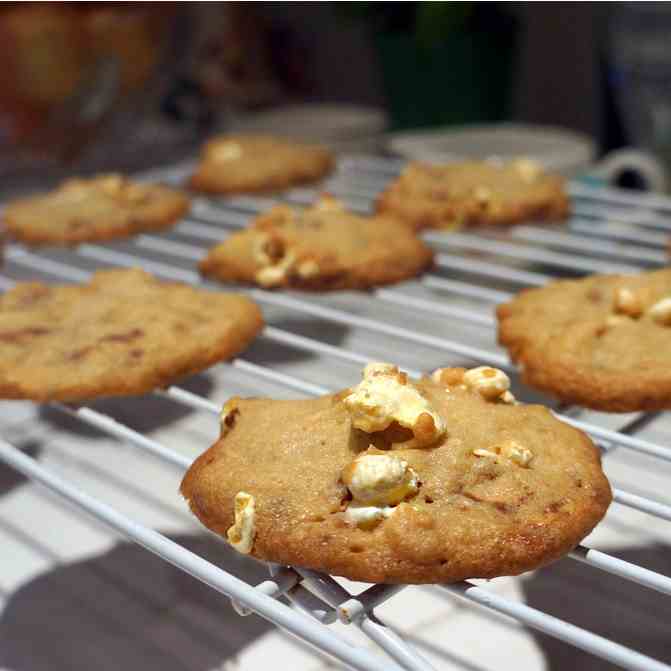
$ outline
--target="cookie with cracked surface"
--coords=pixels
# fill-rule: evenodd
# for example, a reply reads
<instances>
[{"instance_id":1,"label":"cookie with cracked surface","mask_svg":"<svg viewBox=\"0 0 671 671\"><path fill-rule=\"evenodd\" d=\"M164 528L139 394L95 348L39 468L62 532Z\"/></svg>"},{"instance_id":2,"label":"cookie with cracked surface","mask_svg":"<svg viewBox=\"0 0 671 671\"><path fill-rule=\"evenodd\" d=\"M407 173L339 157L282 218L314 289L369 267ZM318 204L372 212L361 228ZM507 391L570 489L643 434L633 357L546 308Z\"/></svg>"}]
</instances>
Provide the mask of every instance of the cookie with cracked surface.
<instances>
[{"instance_id":1,"label":"cookie with cracked surface","mask_svg":"<svg viewBox=\"0 0 671 671\"><path fill-rule=\"evenodd\" d=\"M330 150L323 146L303 144L278 137L257 135L227 135L214 138L204 145L199 162L189 182L191 189L212 194L233 194L275 191L299 184L317 181L333 169L334 157Z\"/></svg>"},{"instance_id":2,"label":"cookie with cracked surface","mask_svg":"<svg viewBox=\"0 0 671 671\"><path fill-rule=\"evenodd\" d=\"M33 245L53 244L58 245L72 245L88 241L101 241L130 236L141 232L164 229L174 224L189 208L189 198L181 192L163 185L139 183L117 174L108 174L90 178L68 179L54 190L43 195L31 196L9 203L5 209L3 219L10 235L17 240Z\"/></svg>"},{"instance_id":3,"label":"cookie with cracked surface","mask_svg":"<svg viewBox=\"0 0 671 671\"><path fill-rule=\"evenodd\" d=\"M441 165L412 162L404 169L399 178L387 187L378 198L376 204L378 212L392 214L417 229L432 228L456 228L463 225L494 225L511 224L530 219L563 219L568 215L569 203L565 190L563 178L545 173L538 164L526 158L502 164L491 162L465 162Z\"/></svg>"},{"instance_id":4,"label":"cookie with cracked surface","mask_svg":"<svg viewBox=\"0 0 671 671\"><path fill-rule=\"evenodd\" d=\"M518 404L509 392L506 375L492 368L442 369L415 383L390 364L368 364L361 384L340 393L310 400L284 401L233 398L223 407L220 439L195 461L182 482L181 492L202 524L228 539L234 548L262 560L307 567L361 581L391 583L429 583L518 574L554 561L576 546L602 518L611 500L610 486L601 469L599 452L586 435L555 418L544 406Z\"/></svg>"},{"instance_id":5,"label":"cookie with cracked surface","mask_svg":"<svg viewBox=\"0 0 671 671\"><path fill-rule=\"evenodd\" d=\"M512 359L520 364L522 377L525 382L566 402L610 412L628 412L671 408L671 270L664 269L635 275L594 275L584 279L558 281L541 288L524 290L513 300L498 307L499 342L508 348Z\"/></svg>"},{"instance_id":6,"label":"cookie with cracked surface","mask_svg":"<svg viewBox=\"0 0 671 671\"><path fill-rule=\"evenodd\" d=\"M260 310L252 301L240 295L200 290L181 284L163 282L138 269L98 271L87 285L51 286L39 283L22 283L0 296L0 398L73 401L110 396L138 395L169 384L177 379L200 371L243 350L263 326Z\"/></svg>"},{"instance_id":7,"label":"cookie with cracked surface","mask_svg":"<svg viewBox=\"0 0 671 671\"><path fill-rule=\"evenodd\" d=\"M399 282L417 275L431 264L433 256L431 249L401 222L385 217L363 217L346 211L342 204L330 197L322 197L315 205L302 211L282 204L261 215L245 230L233 234L210 251L200 264L202 274L225 281L251 283L267 288L281 287L320 291L343 289L362 289Z\"/></svg>"}]
</instances>

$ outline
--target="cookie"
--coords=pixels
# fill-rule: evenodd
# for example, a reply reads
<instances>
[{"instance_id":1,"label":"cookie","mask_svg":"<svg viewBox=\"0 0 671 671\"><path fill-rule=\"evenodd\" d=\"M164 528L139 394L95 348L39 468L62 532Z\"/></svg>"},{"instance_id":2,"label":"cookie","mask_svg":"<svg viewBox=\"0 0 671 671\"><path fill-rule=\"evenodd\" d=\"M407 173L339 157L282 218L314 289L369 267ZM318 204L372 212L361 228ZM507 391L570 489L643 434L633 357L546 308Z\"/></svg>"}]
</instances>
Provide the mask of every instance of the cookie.
<instances>
[{"instance_id":1,"label":"cookie","mask_svg":"<svg viewBox=\"0 0 671 671\"><path fill-rule=\"evenodd\" d=\"M0 297L0 398L73 401L100 397L142 394L204 369L241 351L263 327L261 312L252 301L240 295L199 290L180 284L163 282L138 269L97 271L87 285L50 286L39 283L22 283Z\"/></svg>"},{"instance_id":2,"label":"cookie","mask_svg":"<svg viewBox=\"0 0 671 671\"><path fill-rule=\"evenodd\" d=\"M525 382L566 402L611 412L671 409L671 270L665 269L636 275L595 275L584 279L556 281L541 288L522 291L515 299L498 307L499 342L508 349L513 360L518 362Z\"/></svg>"},{"instance_id":3,"label":"cookie","mask_svg":"<svg viewBox=\"0 0 671 671\"><path fill-rule=\"evenodd\" d=\"M492 225L511 224L530 219L562 219L568 215L569 203L562 177L543 172L539 165L528 159L520 159L503 164L488 162L466 162L443 165L410 163L398 178L380 194L376 203L377 211L394 215L417 229L432 228L454 228L464 225Z\"/></svg>"},{"instance_id":4,"label":"cookie","mask_svg":"<svg viewBox=\"0 0 671 671\"><path fill-rule=\"evenodd\" d=\"M366 582L401 583L435 583L518 574L554 561L577 545L604 516L612 495L600 464L600 453L584 433L556 419L546 407L517 404L510 393L508 377L494 368L442 369L415 383L390 364L369 364L358 387L316 399L285 401L233 398L223 407L220 439L192 464L180 489L194 513L206 527L225 537L236 550L263 560L305 567Z\"/></svg>"},{"instance_id":5,"label":"cookie","mask_svg":"<svg viewBox=\"0 0 671 671\"><path fill-rule=\"evenodd\" d=\"M163 185L138 183L117 174L110 174L84 179L69 179L47 194L29 197L9 203L4 212L4 222L11 236L28 244L75 244L88 241L100 241L129 236L144 231L158 230L173 225L189 208L189 199L182 193Z\"/></svg>"},{"instance_id":6,"label":"cookie","mask_svg":"<svg viewBox=\"0 0 671 671\"><path fill-rule=\"evenodd\" d=\"M294 185L318 180L330 172L335 164L332 152L323 146L306 145L276 137L256 135L230 135L217 137L205 144L202 150L200 160L189 182L192 189L211 194L228 194L262 192L278 190Z\"/></svg>"},{"instance_id":7,"label":"cookie","mask_svg":"<svg viewBox=\"0 0 671 671\"><path fill-rule=\"evenodd\" d=\"M302 210L280 205L259 216L248 229L233 234L210 251L200 264L201 273L224 281L253 283L266 288L287 287L319 291L339 289L361 289L398 282L417 275L431 264L433 256L431 249L403 224L387 217L362 217L346 211L343 204L326 195L310 208Z\"/></svg>"}]
</instances>

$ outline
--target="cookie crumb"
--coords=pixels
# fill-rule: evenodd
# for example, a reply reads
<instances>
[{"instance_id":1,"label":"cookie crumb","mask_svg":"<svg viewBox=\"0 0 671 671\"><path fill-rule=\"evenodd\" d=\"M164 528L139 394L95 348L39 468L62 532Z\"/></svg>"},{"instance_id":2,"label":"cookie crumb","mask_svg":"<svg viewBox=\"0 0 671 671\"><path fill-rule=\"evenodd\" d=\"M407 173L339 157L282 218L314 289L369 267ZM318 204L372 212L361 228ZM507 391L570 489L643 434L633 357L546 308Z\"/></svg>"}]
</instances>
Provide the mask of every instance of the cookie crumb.
<instances>
[{"instance_id":1,"label":"cookie crumb","mask_svg":"<svg viewBox=\"0 0 671 671\"><path fill-rule=\"evenodd\" d=\"M255 525L255 500L253 496L243 491L236 493L234 501L234 510L235 520L234 525L227 530L227 538L229 542L235 550L243 554L249 554L252 549L256 532Z\"/></svg>"}]
</instances>

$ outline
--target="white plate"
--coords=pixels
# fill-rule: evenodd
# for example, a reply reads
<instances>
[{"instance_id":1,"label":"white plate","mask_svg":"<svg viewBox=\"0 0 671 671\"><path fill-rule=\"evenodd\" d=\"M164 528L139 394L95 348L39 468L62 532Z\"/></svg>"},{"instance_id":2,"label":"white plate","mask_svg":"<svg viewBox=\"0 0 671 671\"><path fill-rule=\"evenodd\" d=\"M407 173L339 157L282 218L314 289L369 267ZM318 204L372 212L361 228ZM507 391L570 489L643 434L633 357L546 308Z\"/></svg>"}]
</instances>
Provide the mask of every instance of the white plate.
<instances>
[{"instance_id":1,"label":"white plate","mask_svg":"<svg viewBox=\"0 0 671 671\"><path fill-rule=\"evenodd\" d=\"M483 124L393 133L388 136L387 149L394 153L408 159L441 162L464 159L487 159L496 158L507 159L523 156L537 160L548 169L568 175L572 175L587 168L595 157L595 144L590 137L561 128L541 126L510 124Z\"/></svg>"}]
</instances>

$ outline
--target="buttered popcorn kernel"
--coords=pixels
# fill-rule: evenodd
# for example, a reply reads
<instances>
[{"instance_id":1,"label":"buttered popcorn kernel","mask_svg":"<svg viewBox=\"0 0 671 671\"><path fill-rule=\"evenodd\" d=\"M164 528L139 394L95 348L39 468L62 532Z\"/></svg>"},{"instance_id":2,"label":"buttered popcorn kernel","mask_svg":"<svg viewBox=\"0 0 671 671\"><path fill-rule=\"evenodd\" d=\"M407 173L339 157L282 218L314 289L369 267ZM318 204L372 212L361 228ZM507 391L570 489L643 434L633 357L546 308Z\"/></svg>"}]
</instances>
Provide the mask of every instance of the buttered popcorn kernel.
<instances>
[{"instance_id":1,"label":"buttered popcorn kernel","mask_svg":"<svg viewBox=\"0 0 671 671\"><path fill-rule=\"evenodd\" d=\"M234 501L234 508L235 522L227 531L227 539L234 549L243 554L249 554L252 549L256 532L255 525L255 500L253 496L245 492L241 491L236 494Z\"/></svg>"},{"instance_id":2,"label":"buttered popcorn kernel","mask_svg":"<svg viewBox=\"0 0 671 671\"><path fill-rule=\"evenodd\" d=\"M476 201L481 205L487 205L492 198L492 190L484 186L479 186L474 189L473 194Z\"/></svg>"},{"instance_id":3,"label":"buttered popcorn kernel","mask_svg":"<svg viewBox=\"0 0 671 671\"><path fill-rule=\"evenodd\" d=\"M351 503L345 511L344 515L346 520L354 524L363 529L371 529L384 519L389 517L396 511L397 507L368 505L359 505Z\"/></svg>"},{"instance_id":4,"label":"buttered popcorn kernel","mask_svg":"<svg viewBox=\"0 0 671 671\"><path fill-rule=\"evenodd\" d=\"M640 296L631 289L624 287L616 288L615 294L614 307L615 312L627 315L631 317L639 317L643 312L643 302Z\"/></svg>"},{"instance_id":5,"label":"buttered popcorn kernel","mask_svg":"<svg viewBox=\"0 0 671 671\"><path fill-rule=\"evenodd\" d=\"M523 180L530 183L536 180L542 174L542 166L538 162L528 158L521 158L511 162L514 168Z\"/></svg>"},{"instance_id":6,"label":"buttered popcorn kernel","mask_svg":"<svg viewBox=\"0 0 671 671\"><path fill-rule=\"evenodd\" d=\"M608 315L606 318L606 327L613 328L629 321L627 317L623 315Z\"/></svg>"},{"instance_id":7,"label":"buttered popcorn kernel","mask_svg":"<svg viewBox=\"0 0 671 671\"><path fill-rule=\"evenodd\" d=\"M390 505L397 504L409 495L417 492L419 488L419 483L417 475L405 460L384 454L365 454L359 456L343 470L342 479L352 495L354 501L371 505L385 504Z\"/></svg>"},{"instance_id":8,"label":"buttered popcorn kernel","mask_svg":"<svg viewBox=\"0 0 671 671\"><path fill-rule=\"evenodd\" d=\"M519 405L519 403L515 397L511 392L507 390L498 398L500 402L511 405Z\"/></svg>"},{"instance_id":9,"label":"buttered popcorn kernel","mask_svg":"<svg viewBox=\"0 0 671 671\"><path fill-rule=\"evenodd\" d=\"M415 446L424 446L434 442L445 433L446 428L442 419L426 398L420 394L416 387L408 382L407 375L399 371L398 367L384 363L373 363L365 366L363 379L343 401L349 413L354 427L369 433L386 430L393 422L413 431L413 441L392 445Z\"/></svg>"},{"instance_id":10,"label":"buttered popcorn kernel","mask_svg":"<svg viewBox=\"0 0 671 671\"><path fill-rule=\"evenodd\" d=\"M529 464L533 457L533 453L529 450L513 440L508 440L498 445L495 445L487 449L477 449L473 451L474 456L497 459L502 457L511 461L522 467L528 467Z\"/></svg>"},{"instance_id":11,"label":"buttered popcorn kernel","mask_svg":"<svg viewBox=\"0 0 671 671\"><path fill-rule=\"evenodd\" d=\"M476 391L484 398L488 400L494 400L499 398L510 389L510 381L507 375L501 370L485 366L481 366L467 371L463 377L463 381L466 386Z\"/></svg>"},{"instance_id":12,"label":"buttered popcorn kernel","mask_svg":"<svg viewBox=\"0 0 671 671\"><path fill-rule=\"evenodd\" d=\"M304 279L308 279L316 276L319 274L320 270L319 266L316 261L309 259L300 263L297 268L297 274Z\"/></svg>"},{"instance_id":13,"label":"buttered popcorn kernel","mask_svg":"<svg viewBox=\"0 0 671 671\"><path fill-rule=\"evenodd\" d=\"M651 317L658 323L665 325L671 325L671 297L666 297L655 303L649 310Z\"/></svg>"},{"instance_id":14,"label":"buttered popcorn kernel","mask_svg":"<svg viewBox=\"0 0 671 671\"><path fill-rule=\"evenodd\" d=\"M294 252L288 251L277 265L269 265L257 271L255 278L258 283L265 287L270 287L280 285L289 272L295 260Z\"/></svg>"},{"instance_id":15,"label":"buttered popcorn kernel","mask_svg":"<svg viewBox=\"0 0 671 671\"><path fill-rule=\"evenodd\" d=\"M419 481L417 475L405 460L383 454L364 454L359 456L344 469L341 478L353 498L345 510L345 519L364 529L371 529L384 519L392 515L403 500L419 491Z\"/></svg>"},{"instance_id":16,"label":"buttered popcorn kernel","mask_svg":"<svg viewBox=\"0 0 671 671\"><path fill-rule=\"evenodd\" d=\"M440 368L435 370L431 375L431 379L438 384L441 384L449 387L454 386L462 385L464 375L467 371L467 369L459 367L452 367L448 368Z\"/></svg>"},{"instance_id":17,"label":"buttered popcorn kernel","mask_svg":"<svg viewBox=\"0 0 671 671\"><path fill-rule=\"evenodd\" d=\"M473 454L477 457L485 457L491 459L496 459L502 457L524 468L528 467L530 462L533 458L533 452L524 447L514 440L507 440L499 445L495 445L485 450L483 449L473 450Z\"/></svg>"},{"instance_id":18,"label":"buttered popcorn kernel","mask_svg":"<svg viewBox=\"0 0 671 671\"><path fill-rule=\"evenodd\" d=\"M236 160L241 158L243 152L241 145L235 142L227 142L216 145L210 151L210 156L217 161L223 161Z\"/></svg>"}]
</instances>

